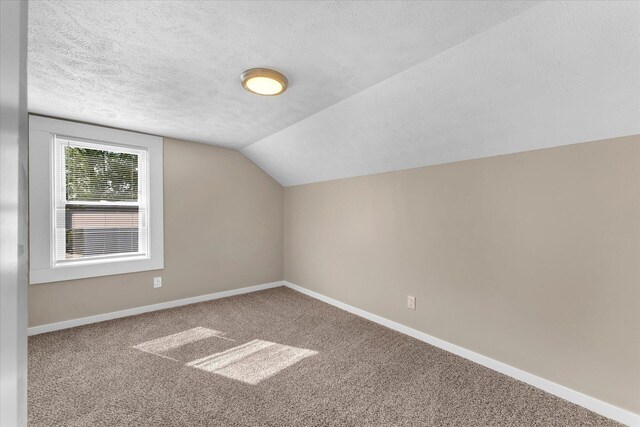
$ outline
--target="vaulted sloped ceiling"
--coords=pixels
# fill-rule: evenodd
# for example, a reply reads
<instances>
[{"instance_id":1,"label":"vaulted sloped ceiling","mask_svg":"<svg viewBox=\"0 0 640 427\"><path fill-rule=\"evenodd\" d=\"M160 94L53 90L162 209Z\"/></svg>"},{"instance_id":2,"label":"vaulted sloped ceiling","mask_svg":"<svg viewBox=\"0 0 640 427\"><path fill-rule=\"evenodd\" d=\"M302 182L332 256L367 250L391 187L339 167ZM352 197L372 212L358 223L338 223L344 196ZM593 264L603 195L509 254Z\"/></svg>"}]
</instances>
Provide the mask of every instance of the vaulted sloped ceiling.
<instances>
[{"instance_id":1,"label":"vaulted sloped ceiling","mask_svg":"<svg viewBox=\"0 0 640 427\"><path fill-rule=\"evenodd\" d=\"M285 186L444 163L640 133L640 2L550 2L543 4L264 139L244 149L244 153Z\"/></svg>"},{"instance_id":2,"label":"vaulted sloped ceiling","mask_svg":"<svg viewBox=\"0 0 640 427\"><path fill-rule=\"evenodd\" d=\"M29 12L29 111L239 149L286 186L640 133L640 2L223 2L167 1L159 2L65 1L47 2L31 0ZM258 65L282 70L292 82L289 90L279 97L257 97L244 91L238 81L241 71Z\"/></svg>"}]
</instances>

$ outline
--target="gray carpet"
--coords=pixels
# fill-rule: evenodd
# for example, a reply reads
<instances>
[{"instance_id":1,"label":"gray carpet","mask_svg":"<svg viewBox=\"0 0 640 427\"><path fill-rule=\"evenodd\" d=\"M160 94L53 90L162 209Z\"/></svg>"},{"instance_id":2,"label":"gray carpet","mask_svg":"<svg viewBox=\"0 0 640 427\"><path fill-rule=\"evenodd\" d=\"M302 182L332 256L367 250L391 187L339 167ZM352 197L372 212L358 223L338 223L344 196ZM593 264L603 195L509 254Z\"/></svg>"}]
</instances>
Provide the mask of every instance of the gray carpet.
<instances>
[{"instance_id":1,"label":"gray carpet","mask_svg":"<svg viewBox=\"0 0 640 427\"><path fill-rule=\"evenodd\" d=\"M570 403L481 366L288 289L279 288L34 336L29 339L29 426L564 426L612 426L618 424Z\"/></svg>"}]
</instances>

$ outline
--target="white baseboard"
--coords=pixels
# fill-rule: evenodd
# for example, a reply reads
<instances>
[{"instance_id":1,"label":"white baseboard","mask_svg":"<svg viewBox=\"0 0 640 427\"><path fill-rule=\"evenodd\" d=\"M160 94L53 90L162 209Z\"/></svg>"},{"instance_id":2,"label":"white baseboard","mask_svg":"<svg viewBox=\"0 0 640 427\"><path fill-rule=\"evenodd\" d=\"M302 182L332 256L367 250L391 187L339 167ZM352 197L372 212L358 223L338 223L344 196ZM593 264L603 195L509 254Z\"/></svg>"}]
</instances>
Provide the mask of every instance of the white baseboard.
<instances>
[{"instance_id":1,"label":"white baseboard","mask_svg":"<svg viewBox=\"0 0 640 427\"><path fill-rule=\"evenodd\" d=\"M629 426L640 427L640 415L631 412L540 377L459 346L382 317L344 303L294 284L284 281L285 286L302 293L379 324L407 335L479 364L528 384L599 414Z\"/></svg>"},{"instance_id":2,"label":"white baseboard","mask_svg":"<svg viewBox=\"0 0 640 427\"><path fill-rule=\"evenodd\" d=\"M278 287L285 285L282 281L274 282L225 291L204 295L165 302L112 312L86 317L42 325L28 328L28 334L29 336L98 322L140 314L148 312L166 309L190 304L222 298Z\"/></svg>"}]
</instances>

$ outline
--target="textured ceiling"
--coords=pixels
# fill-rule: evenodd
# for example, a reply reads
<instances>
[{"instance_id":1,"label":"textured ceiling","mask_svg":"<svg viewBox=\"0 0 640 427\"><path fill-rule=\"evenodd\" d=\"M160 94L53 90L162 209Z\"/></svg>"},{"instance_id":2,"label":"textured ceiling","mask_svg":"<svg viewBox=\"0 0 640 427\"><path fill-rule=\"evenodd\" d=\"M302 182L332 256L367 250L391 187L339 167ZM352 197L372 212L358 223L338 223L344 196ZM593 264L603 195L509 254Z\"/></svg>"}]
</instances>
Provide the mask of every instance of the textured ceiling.
<instances>
[{"instance_id":1,"label":"textured ceiling","mask_svg":"<svg viewBox=\"0 0 640 427\"><path fill-rule=\"evenodd\" d=\"M284 185L293 185L503 154L640 133L640 2L570 2L543 3L448 50L387 79L244 149L244 153Z\"/></svg>"},{"instance_id":2,"label":"textured ceiling","mask_svg":"<svg viewBox=\"0 0 640 427\"><path fill-rule=\"evenodd\" d=\"M376 173L640 133L640 2L349 2L41 1L29 1L29 111L239 149L281 183L291 185ZM291 83L290 89L280 97L257 97L244 91L238 81L242 70L258 66L274 67L286 73Z\"/></svg>"},{"instance_id":3,"label":"textured ceiling","mask_svg":"<svg viewBox=\"0 0 640 427\"><path fill-rule=\"evenodd\" d=\"M260 140L408 68L436 55L528 9L538 2L326 2L60 1L50 2L29 0L29 111L38 113L236 148L241 148ZM280 97L258 97L245 92L239 83L239 73L250 67L271 67L284 71L291 83L290 89ZM284 146L270 139L276 153ZM293 151L287 159L295 162L296 155Z\"/></svg>"}]
</instances>

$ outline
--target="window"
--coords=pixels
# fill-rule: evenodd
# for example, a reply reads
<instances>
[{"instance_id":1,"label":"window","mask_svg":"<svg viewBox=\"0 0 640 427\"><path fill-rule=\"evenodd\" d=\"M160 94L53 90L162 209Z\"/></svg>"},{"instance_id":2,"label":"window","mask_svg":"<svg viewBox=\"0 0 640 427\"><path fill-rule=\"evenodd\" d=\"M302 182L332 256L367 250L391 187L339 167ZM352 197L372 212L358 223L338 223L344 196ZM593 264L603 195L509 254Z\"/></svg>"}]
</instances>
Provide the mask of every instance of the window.
<instances>
[{"instance_id":1,"label":"window","mask_svg":"<svg viewBox=\"0 0 640 427\"><path fill-rule=\"evenodd\" d=\"M31 283L37 283L163 268L162 239L162 139L157 137L112 129L32 116L30 120L30 161Z\"/></svg>"},{"instance_id":2,"label":"window","mask_svg":"<svg viewBox=\"0 0 640 427\"><path fill-rule=\"evenodd\" d=\"M146 150L134 149L92 142L75 140L55 135L54 151L55 163L54 167L55 185L54 209L55 217L53 263L58 266L68 262L85 262L131 256L146 257L148 239L146 221Z\"/></svg>"}]
</instances>

